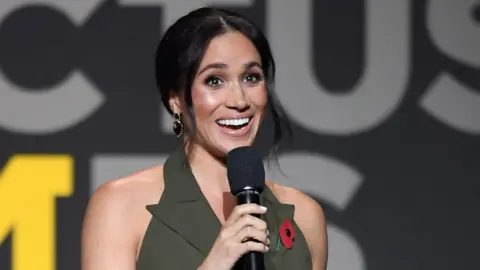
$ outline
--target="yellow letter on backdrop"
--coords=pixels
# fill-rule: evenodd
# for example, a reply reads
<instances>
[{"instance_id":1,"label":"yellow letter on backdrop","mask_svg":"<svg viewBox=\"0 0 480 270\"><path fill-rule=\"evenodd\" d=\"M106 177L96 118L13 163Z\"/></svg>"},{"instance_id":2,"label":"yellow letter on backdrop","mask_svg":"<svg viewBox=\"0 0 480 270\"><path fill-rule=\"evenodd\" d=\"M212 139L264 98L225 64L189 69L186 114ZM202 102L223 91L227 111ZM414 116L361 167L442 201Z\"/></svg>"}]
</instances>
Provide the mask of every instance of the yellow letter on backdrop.
<instances>
[{"instance_id":1,"label":"yellow letter on backdrop","mask_svg":"<svg viewBox=\"0 0 480 270\"><path fill-rule=\"evenodd\" d=\"M49 155L39 154L12 156L0 173L0 245L12 231L12 270L56 270L56 197L70 196L73 192L74 172L74 165L73 158L68 155Z\"/></svg>"}]
</instances>

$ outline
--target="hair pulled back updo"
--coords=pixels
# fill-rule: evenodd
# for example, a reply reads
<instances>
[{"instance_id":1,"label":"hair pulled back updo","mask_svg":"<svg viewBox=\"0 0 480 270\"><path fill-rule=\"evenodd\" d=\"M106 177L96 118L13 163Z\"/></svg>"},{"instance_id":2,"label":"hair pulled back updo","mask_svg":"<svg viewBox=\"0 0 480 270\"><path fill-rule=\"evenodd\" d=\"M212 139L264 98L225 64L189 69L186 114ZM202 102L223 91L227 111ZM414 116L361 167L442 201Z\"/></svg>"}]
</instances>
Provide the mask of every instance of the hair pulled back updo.
<instances>
[{"instance_id":1,"label":"hair pulled back updo","mask_svg":"<svg viewBox=\"0 0 480 270\"><path fill-rule=\"evenodd\" d=\"M290 126L281 105L272 93L275 79L275 64L268 41L260 29L252 22L239 14L219 8L204 7L195 10L180 18L167 29L156 50L155 69L156 82L165 108L169 113L173 114L169 104L169 98L173 95L179 95L184 97L185 104L192 109L191 89L194 79L209 43L214 38L228 32L240 32L251 41L256 48L261 58L261 63L266 83L268 99L267 105L271 114L274 126L274 153L283 136L283 127L287 127L287 132L291 133Z\"/></svg>"}]
</instances>

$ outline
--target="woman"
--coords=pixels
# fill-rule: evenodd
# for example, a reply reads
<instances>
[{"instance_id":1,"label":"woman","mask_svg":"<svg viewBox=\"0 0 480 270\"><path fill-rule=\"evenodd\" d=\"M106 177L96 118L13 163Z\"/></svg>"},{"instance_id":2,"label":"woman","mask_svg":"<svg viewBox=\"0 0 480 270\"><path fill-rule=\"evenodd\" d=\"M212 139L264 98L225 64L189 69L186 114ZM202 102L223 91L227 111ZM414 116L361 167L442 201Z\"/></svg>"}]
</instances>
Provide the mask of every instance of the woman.
<instances>
[{"instance_id":1,"label":"woman","mask_svg":"<svg viewBox=\"0 0 480 270\"><path fill-rule=\"evenodd\" d=\"M185 269L232 269L243 254L252 251L264 252L266 269L325 269L327 253L325 221L322 209L315 201L299 191L266 180L266 187L261 199L262 206L254 204L236 206L235 198L231 195L226 175L225 154L236 147L252 145L264 117L265 110L269 108L274 118L276 144L282 138L282 109L270 93L274 78L274 63L267 40L258 28L241 16L221 9L201 8L181 18L167 30L157 50L156 67L157 81L164 105L173 116L173 131L186 143L163 164L105 184L93 194L86 212L82 236L82 270ZM262 220L249 214L264 214ZM254 238L259 241L243 241L248 238Z\"/></svg>"}]
</instances>

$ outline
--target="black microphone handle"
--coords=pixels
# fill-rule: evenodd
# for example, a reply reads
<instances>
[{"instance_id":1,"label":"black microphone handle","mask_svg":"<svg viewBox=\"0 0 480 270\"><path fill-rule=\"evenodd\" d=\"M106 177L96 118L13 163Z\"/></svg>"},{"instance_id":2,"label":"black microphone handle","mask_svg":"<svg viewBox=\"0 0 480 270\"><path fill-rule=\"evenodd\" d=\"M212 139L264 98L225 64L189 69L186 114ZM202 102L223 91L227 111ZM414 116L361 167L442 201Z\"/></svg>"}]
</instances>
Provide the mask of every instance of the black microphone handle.
<instances>
[{"instance_id":1,"label":"black microphone handle","mask_svg":"<svg viewBox=\"0 0 480 270\"><path fill-rule=\"evenodd\" d=\"M252 251L243 255L239 262L238 266L243 265L243 269L241 266L239 269L250 270L265 270L264 261L264 254L261 252ZM237 194L237 202L240 206L240 204L254 203L260 205L260 194L252 189L247 189ZM261 218L261 216L256 214L252 215L258 218ZM257 241L255 240L248 240L251 241Z\"/></svg>"}]
</instances>

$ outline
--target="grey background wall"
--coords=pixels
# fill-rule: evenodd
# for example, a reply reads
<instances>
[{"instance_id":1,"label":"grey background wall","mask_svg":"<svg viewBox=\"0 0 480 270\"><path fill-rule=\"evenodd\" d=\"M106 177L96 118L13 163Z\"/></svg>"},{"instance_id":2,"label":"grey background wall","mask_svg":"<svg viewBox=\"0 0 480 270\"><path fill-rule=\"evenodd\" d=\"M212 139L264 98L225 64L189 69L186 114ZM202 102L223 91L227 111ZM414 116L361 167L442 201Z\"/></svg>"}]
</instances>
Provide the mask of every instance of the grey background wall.
<instances>
[{"instance_id":1,"label":"grey background wall","mask_svg":"<svg viewBox=\"0 0 480 270\"><path fill-rule=\"evenodd\" d=\"M327 214L330 246L329 270L478 269L480 185L480 2L471 0L433 0L429 1L367 0L362 1L288 0L116 0L42 0L29 1L1 0L0 5L0 191L0 268L16 270L80 269L80 230L85 206L91 193L103 182L164 161L178 141L171 131L171 119L164 113L155 89L153 75L153 52L162 32L173 20L194 8L205 4L231 8L249 16L262 27L270 40L278 65L276 94L293 120L294 140L279 157L284 175L269 167L269 176L284 184L299 188L319 200ZM268 122L258 144L263 149L270 143Z\"/></svg>"}]
</instances>

